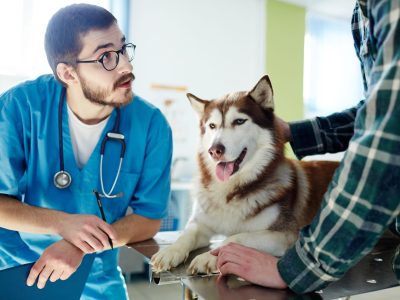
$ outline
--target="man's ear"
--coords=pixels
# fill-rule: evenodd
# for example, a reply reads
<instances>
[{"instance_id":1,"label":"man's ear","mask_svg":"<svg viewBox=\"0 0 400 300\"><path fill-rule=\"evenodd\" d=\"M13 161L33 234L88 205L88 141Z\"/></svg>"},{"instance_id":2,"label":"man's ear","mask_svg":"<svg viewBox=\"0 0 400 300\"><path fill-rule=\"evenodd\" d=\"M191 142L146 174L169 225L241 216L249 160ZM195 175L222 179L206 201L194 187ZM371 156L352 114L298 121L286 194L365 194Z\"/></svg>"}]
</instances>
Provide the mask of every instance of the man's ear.
<instances>
[{"instance_id":1,"label":"man's ear","mask_svg":"<svg viewBox=\"0 0 400 300\"><path fill-rule=\"evenodd\" d=\"M77 78L77 75L75 69L70 65L63 63L58 63L57 67L56 68L56 72L59 78L64 84L68 86L76 82Z\"/></svg>"}]
</instances>

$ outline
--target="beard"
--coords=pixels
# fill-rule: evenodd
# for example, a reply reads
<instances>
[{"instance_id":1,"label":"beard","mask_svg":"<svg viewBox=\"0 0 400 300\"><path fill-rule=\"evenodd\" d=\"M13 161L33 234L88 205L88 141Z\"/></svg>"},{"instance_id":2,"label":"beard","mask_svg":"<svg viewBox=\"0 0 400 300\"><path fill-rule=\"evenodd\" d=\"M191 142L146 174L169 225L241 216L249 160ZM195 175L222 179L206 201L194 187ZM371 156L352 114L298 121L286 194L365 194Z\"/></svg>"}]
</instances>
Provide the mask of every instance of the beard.
<instances>
[{"instance_id":1,"label":"beard","mask_svg":"<svg viewBox=\"0 0 400 300\"><path fill-rule=\"evenodd\" d=\"M130 103L133 98L133 94L131 89L126 89L122 97L121 101L116 102L112 102L104 100L113 92L117 89L119 85L125 82L130 79L133 81L135 77L133 73L129 73L120 77L114 84L111 91L105 88L102 89L97 87L97 88L92 87L81 75L79 78L81 83L82 91L85 97L91 102L99 105L115 107L116 108L124 106Z\"/></svg>"}]
</instances>

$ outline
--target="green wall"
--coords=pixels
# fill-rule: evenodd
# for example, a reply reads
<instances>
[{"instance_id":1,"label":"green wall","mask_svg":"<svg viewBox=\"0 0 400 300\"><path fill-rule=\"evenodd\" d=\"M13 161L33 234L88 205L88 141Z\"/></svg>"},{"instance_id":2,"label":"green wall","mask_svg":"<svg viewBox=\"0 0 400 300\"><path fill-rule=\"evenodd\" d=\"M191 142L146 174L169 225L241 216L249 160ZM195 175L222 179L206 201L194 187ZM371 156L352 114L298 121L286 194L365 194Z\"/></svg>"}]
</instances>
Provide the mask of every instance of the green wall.
<instances>
[{"instance_id":1,"label":"green wall","mask_svg":"<svg viewBox=\"0 0 400 300\"><path fill-rule=\"evenodd\" d=\"M275 108L277 115L288 121L298 120L303 118L304 113L303 102L303 72L304 50L305 22L305 8L298 6L285 3L275 0L266 0L266 32L267 36L266 41L266 72L270 77L273 86L275 99Z\"/></svg>"}]
</instances>

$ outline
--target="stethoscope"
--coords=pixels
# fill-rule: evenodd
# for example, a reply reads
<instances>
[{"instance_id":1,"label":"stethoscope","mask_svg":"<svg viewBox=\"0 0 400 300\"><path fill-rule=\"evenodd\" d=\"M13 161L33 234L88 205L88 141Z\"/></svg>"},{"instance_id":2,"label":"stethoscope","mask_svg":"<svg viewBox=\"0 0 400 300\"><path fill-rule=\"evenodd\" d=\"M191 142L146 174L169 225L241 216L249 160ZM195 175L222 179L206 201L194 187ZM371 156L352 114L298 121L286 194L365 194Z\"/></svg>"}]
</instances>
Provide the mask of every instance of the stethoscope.
<instances>
[{"instance_id":1,"label":"stethoscope","mask_svg":"<svg viewBox=\"0 0 400 300\"><path fill-rule=\"evenodd\" d=\"M114 198L121 197L123 193L119 193L112 195L113 192L119 177L126 147L124 134L119 133L120 117L120 109L116 107L116 119L114 124L114 128L105 135L101 144L100 157L100 183L102 191L102 196L108 198ZM118 169L113 183L111 188L108 193L105 190L103 180L103 161L106 145L109 140L113 140L117 141L121 144L120 159ZM72 177L64 168L63 138L62 129L62 117L63 101L65 97L66 91L64 87L60 96L58 111L58 130L59 146L60 170L54 176L54 184L57 188L62 189L69 187L72 181Z\"/></svg>"}]
</instances>

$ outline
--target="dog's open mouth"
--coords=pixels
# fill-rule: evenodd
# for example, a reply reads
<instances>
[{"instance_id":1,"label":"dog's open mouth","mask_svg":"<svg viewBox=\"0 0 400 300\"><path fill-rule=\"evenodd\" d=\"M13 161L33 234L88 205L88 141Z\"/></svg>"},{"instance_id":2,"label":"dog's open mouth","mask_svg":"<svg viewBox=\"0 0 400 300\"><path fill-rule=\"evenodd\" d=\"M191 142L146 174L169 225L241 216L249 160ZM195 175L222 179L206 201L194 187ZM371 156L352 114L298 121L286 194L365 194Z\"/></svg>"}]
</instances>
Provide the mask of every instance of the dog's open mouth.
<instances>
[{"instance_id":1,"label":"dog's open mouth","mask_svg":"<svg viewBox=\"0 0 400 300\"><path fill-rule=\"evenodd\" d=\"M238 157L234 161L226 162L219 162L216 167L216 175L219 180L224 181L228 180L229 179L231 175L238 171L240 164L243 160L247 152L247 148L244 148Z\"/></svg>"}]
</instances>

